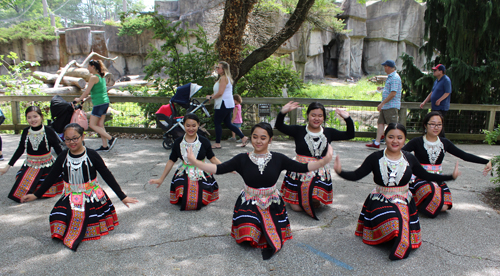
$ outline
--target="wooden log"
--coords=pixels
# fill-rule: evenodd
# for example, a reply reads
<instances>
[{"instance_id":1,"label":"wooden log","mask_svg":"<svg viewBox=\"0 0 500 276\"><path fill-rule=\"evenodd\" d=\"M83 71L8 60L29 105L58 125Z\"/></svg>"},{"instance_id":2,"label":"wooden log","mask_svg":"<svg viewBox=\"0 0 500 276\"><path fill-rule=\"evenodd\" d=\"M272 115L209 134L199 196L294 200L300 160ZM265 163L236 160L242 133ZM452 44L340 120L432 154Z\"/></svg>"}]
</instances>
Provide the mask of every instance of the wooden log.
<instances>
[{"instance_id":1,"label":"wooden log","mask_svg":"<svg viewBox=\"0 0 500 276\"><path fill-rule=\"evenodd\" d=\"M42 81L45 83L55 83L59 75L38 71L34 71L33 73L33 77ZM66 86L75 86L80 88L84 88L86 84L86 82L83 78L79 78L66 76L64 78L63 76L61 83Z\"/></svg>"},{"instance_id":2,"label":"wooden log","mask_svg":"<svg viewBox=\"0 0 500 276\"><path fill-rule=\"evenodd\" d=\"M69 76L73 77L82 78L87 82L88 82L91 76L91 75L88 70L89 69L83 68L71 67L70 69L69 67L65 75L65 76ZM62 70L58 70L57 72L58 76L60 74Z\"/></svg>"},{"instance_id":3,"label":"wooden log","mask_svg":"<svg viewBox=\"0 0 500 276\"><path fill-rule=\"evenodd\" d=\"M67 76L82 78L87 82L90 80L91 75L88 70L88 69L85 68L69 67L65 74L65 78ZM113 86L115 83L114 76L111 72L106 72L104 77L106 81L106 86ZM58 76L60 74L62 70L58 70L57 72Z\"/></svg>"},{"instance_id":4,"label":"wooden log","mask_svg":"<svg viewBox=\"0 0 500 276\"><path fill-rule=\"evenodd\" d=\"M109 72L106 72L104 77L106 82L106 85L107 87L112 86L116 83L115 82L113 74Z\"/></svg>"},{"instance_id":5,"label":"wooden log","mask_svg":"<svg viewBox=\"0 0 500 276\"><path fill-rule=\"evenodd\" d=\"M134 81L120 82L116 83L112 86L108 86L107 89L109 90L115 88L121 88L126 87L130 85L131 86L145 86L152 85L147 82L149 81L140 80L138 81Z\"/></svg>"},{"instance_id":6,"label":"wooden log","mask_svg":"<svg viewBox=\"0 0 500 276\"><path fill-rule=\"evenodd\" d=\"M74 86L67 86L63 87L55 88L50 88L42 89L41 92L52 95L52 94L67 95L75 95L80 96L82 92L83 91L79 88Z\"/></svg>"}]
</instances>

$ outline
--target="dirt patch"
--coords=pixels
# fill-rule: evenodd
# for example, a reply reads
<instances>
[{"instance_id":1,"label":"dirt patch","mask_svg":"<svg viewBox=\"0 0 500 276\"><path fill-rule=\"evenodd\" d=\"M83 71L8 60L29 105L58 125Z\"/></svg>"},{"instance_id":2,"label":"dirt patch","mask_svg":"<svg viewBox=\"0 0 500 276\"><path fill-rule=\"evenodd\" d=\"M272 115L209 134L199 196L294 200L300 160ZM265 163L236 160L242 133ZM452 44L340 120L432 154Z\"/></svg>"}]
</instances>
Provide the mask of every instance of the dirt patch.
<instances>
[{"instance_id":1,"label":"dirt patch","mask_svg":"<svg viewBox=\"0 0 500 276\"><path fill-rule=\"evenodd\" d=\"M498 214L499 212L500 214L500 192L498 188L496 187L492 187L482 193L482 200L492 208L496 210Z\"/></svg>"}]
</instances>

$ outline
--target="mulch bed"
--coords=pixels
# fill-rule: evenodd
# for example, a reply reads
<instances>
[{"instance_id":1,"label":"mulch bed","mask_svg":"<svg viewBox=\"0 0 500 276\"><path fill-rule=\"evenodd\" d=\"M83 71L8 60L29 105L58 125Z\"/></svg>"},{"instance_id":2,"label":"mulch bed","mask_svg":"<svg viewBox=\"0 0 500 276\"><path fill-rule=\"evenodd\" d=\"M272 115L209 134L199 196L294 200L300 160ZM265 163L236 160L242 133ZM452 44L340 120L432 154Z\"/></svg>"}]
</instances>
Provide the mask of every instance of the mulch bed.
<instances>
[{"instance_id":1,"label":"mulch bed","mask_svg":"<svg viewBox=\"0 0 500 276\"><path fill-rule=\"evenodd\" d=\"M492 187L494 188L489 188L488 190L482 193L483 199L482 197L483 202L484 202L497 211L497 213L500 213L500 192L498 188L496 187Z\"/></svg>"}]
</instances>

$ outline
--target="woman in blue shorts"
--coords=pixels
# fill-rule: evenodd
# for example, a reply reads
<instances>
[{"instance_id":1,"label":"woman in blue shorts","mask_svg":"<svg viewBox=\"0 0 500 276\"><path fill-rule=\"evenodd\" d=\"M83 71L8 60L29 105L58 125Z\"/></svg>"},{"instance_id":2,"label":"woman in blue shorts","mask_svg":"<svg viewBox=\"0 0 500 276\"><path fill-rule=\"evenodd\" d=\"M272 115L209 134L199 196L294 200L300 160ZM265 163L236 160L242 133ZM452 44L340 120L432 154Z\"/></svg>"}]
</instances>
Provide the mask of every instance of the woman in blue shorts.
<instances>
[{"instance_id":1,"label":"woman in blue shorts","mask_svg":"<svg viewBox=\"0 0 500 276\"><path fill-rule=\"evenodd\" d=\"M89 81L87 88L80 98L73 99L78 102L85 100L90 93L90 96L92 101L93 107L89 123L91 128L101 136L102 142L102 146L95 151L103 151L107 152L112 149L118 139L112 136L106 132L104 125L107 110L109 106L109 99L107 94L106 83L104 76L107 69L101 60L90 60L88 67L89 72L92 74Z\"/></svg>"}]
</instances>

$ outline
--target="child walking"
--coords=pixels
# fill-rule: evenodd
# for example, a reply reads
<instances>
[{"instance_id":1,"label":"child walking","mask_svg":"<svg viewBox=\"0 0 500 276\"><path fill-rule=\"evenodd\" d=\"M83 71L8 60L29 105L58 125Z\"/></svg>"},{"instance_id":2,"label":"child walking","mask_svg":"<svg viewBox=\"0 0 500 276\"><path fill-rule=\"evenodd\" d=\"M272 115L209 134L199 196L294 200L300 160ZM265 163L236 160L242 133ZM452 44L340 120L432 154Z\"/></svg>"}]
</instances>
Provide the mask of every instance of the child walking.
<instances>
[{"instance_id":1,"label":"child walking","mask_svg":"<svg viewBox=\"0 0 500 276\"><path fill-rule=\"evenodd\" d=\"M235 108L233 109L232 124L238 128L241 132L242 118L241 109L242 99L240 95L236 94L233 97L235 104ZM232 141L234 141L238 143L241 143L241 139L236 140L236 137L234 132L232 132L232 137L227 140Z\"/></svg>"}]
</instances>

